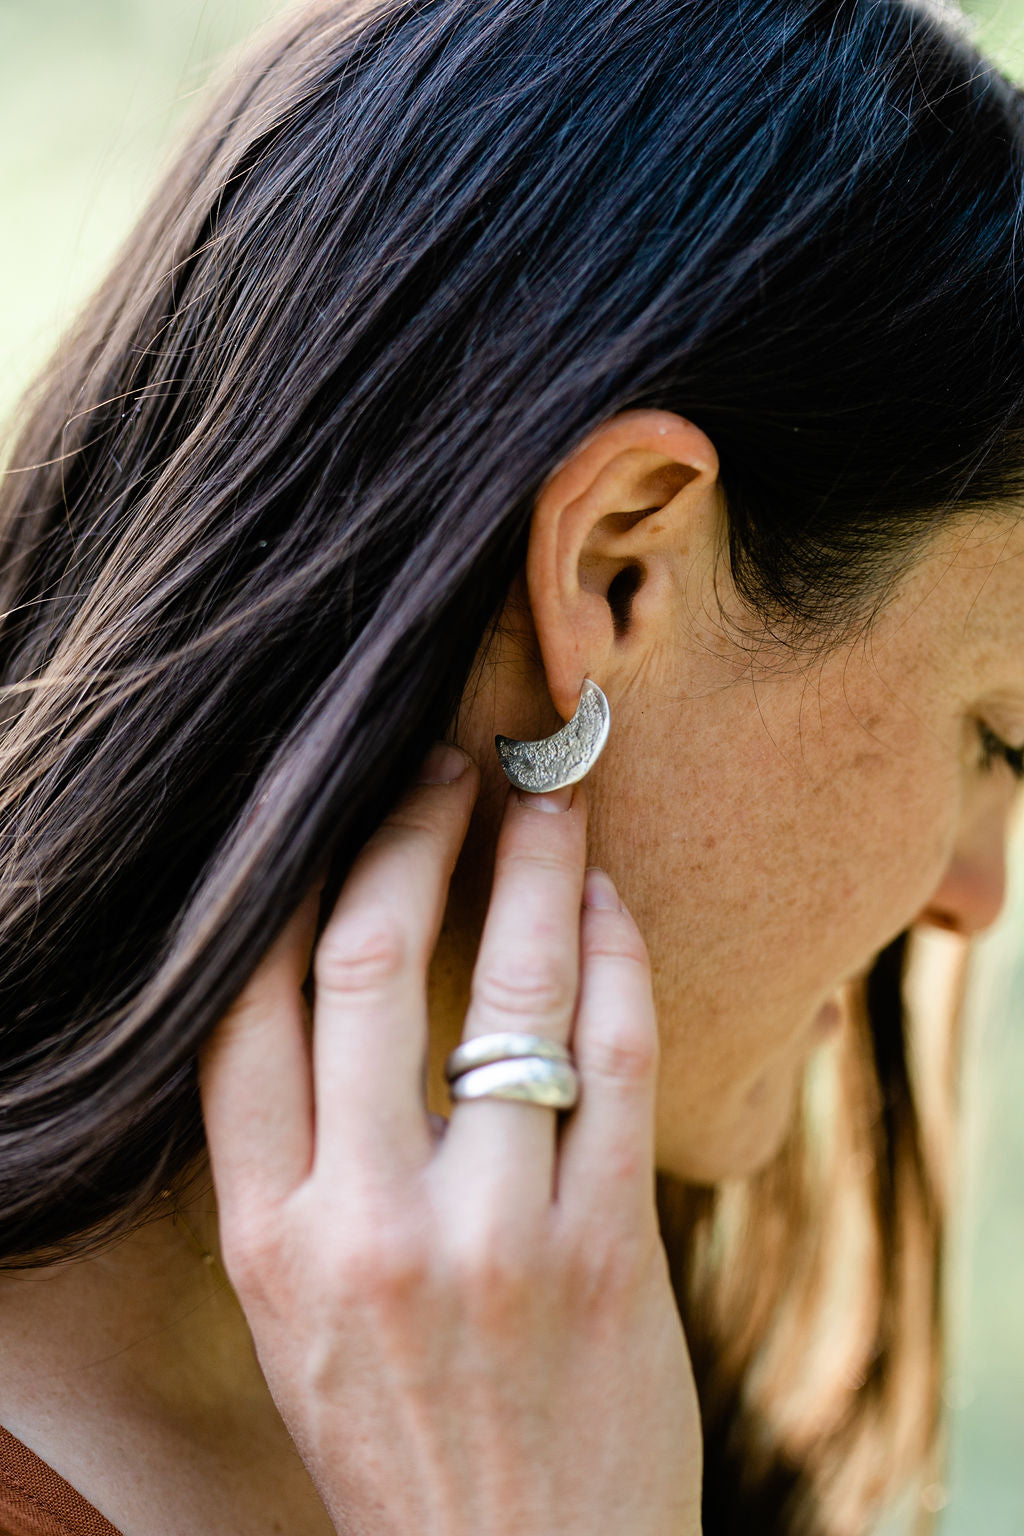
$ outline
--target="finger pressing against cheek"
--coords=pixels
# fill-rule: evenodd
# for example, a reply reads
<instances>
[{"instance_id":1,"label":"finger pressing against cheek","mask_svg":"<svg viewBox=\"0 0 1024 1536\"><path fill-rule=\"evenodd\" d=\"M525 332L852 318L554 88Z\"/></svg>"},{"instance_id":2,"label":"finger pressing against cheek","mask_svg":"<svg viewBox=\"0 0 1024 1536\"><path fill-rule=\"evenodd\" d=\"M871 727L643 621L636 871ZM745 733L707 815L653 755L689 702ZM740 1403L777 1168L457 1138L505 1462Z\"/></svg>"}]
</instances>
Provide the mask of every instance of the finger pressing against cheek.
<instances>
[{"instance_id":1,"label":"finger pressing against cheek","mask_svg":"<svg viewBox=\"0 0 1024 1536\"><path fill-rule=\"evenodd\" d=\"M583 1085L579 1104L564 1127L560 1148L557 1198L561 1210L576 1229L599 1230L608 1241L655 1227L655 1111L659 1045L649 957L642 935L607 874L594 867L587 872L583 905L581 987L572 1040Z\"/></svg>"}]
</instances>

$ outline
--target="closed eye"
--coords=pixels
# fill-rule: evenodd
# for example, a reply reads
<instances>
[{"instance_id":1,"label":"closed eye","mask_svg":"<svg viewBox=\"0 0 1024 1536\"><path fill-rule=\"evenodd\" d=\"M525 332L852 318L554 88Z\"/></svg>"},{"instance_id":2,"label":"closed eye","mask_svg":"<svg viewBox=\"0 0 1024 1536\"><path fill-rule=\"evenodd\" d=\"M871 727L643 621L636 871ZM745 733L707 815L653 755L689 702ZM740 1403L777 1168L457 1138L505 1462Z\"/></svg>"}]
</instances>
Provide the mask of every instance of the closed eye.
<instances>
[{"instance_id":1,"label":"closed eye","mask_svg":"<svg viewBox=\"0 0 1024 1536\"><path fill-rule=\"evenodd\" d=\"M981 766L984 771L991 771L998 762L1002 761L1008 766L1016 779L1024 782L1024 748L1013 748L983 723L978 721L978 729L981 746Z\"/></svg>"}]
</instances>

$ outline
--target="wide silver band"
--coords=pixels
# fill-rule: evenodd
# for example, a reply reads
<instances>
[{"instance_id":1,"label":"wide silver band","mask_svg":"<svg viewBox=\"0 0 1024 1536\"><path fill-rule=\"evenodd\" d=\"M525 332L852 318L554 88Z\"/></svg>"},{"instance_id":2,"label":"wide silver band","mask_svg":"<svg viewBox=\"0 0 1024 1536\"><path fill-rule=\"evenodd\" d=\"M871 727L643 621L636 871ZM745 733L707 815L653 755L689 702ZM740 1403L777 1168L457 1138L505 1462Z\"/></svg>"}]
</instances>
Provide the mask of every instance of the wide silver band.
<instances>
[{"instance_id":1,"label":"wide silver band","mask_svg":"<svg viewBox=\"0 0 1024 1536\"><path fill-rule=\"evenodd\" d=\"M533 1057L568 1063L572 1060L569 1050L558 1042L533 1034L510 1032L495 1032L465 1041L450 1054L444 1065L445 1078L450 1082L462 1074L480 1066L503 1060Z\"/></svg>"},{"instance_id":2,"label":"wide silver band","mask_svg":"<svg viewBox=\"0 0 1024 1536\"><path fill-rule=\"evenodd\" d=\"M451 1084L450 1092L453 1099L463 1101L485 1098L496 1098L536 1104L549 1108L572 1109L579 1100L579 1075L572 1063L530 1056L492 1062L469 1070L459 1075Z\"/></svg>"}]
</instances>

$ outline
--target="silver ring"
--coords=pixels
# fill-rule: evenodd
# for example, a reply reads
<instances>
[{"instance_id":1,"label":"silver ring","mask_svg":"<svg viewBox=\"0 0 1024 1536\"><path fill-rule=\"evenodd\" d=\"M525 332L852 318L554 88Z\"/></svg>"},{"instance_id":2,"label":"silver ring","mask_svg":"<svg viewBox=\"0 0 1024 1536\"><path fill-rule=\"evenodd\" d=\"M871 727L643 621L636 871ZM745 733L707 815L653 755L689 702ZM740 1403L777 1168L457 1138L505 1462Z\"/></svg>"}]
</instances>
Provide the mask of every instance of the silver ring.
<instances>
[{"instance_id":1,"label":"silver ring","mask_svg":"<svg viewBox=\"0 0 1024 1536\"><path fill-rule=\"evenodd\" d=\"M492 1098L531 1103L560 1110L572 1109L578 1101L580 1088L579 1075L571 1063L532 1056L489 1063L463 1073L450 1085L452 1099L459 1101Z\"/></svg>"},{"instance_id":2,"label":"silver ring","mask_svg":"<svg viewBox=\"0 0 1024 1536\"><path fill-rule=\"evenodd\" d=\"M497 1032L476 1037L464 1042L447 1057L444 1069L446 1079L451 1082L465 1072L487 1064L505 1060L532 1057L572 1064L570 1051L558 1042L532 1034L505 1032Z\"/></svg>"}]
</instances>

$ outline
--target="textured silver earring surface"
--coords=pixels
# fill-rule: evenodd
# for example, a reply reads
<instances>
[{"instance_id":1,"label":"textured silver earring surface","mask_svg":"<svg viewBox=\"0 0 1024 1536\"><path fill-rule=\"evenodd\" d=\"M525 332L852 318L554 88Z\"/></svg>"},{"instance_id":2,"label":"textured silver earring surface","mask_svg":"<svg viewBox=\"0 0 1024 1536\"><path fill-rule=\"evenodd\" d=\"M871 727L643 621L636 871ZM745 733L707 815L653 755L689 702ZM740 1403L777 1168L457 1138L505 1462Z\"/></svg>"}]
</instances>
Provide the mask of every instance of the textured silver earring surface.
<instances>
[{"instance_id":1,"label":"textured silver earring surface","mask_svg":"<svg viewBox=\"0 0 1024 1536\"><path fill-rule=\"evenodd\" d=\"M595 763L607 740L610 726L610 712L607 698L599 686L590 679L585 679L576 713L561 729L549 737L536 741L519 741L499 735L494 738L499 759L508 778L517 788L533 793L542 793L579 782Z\"/></svg>"}]
</instances>

